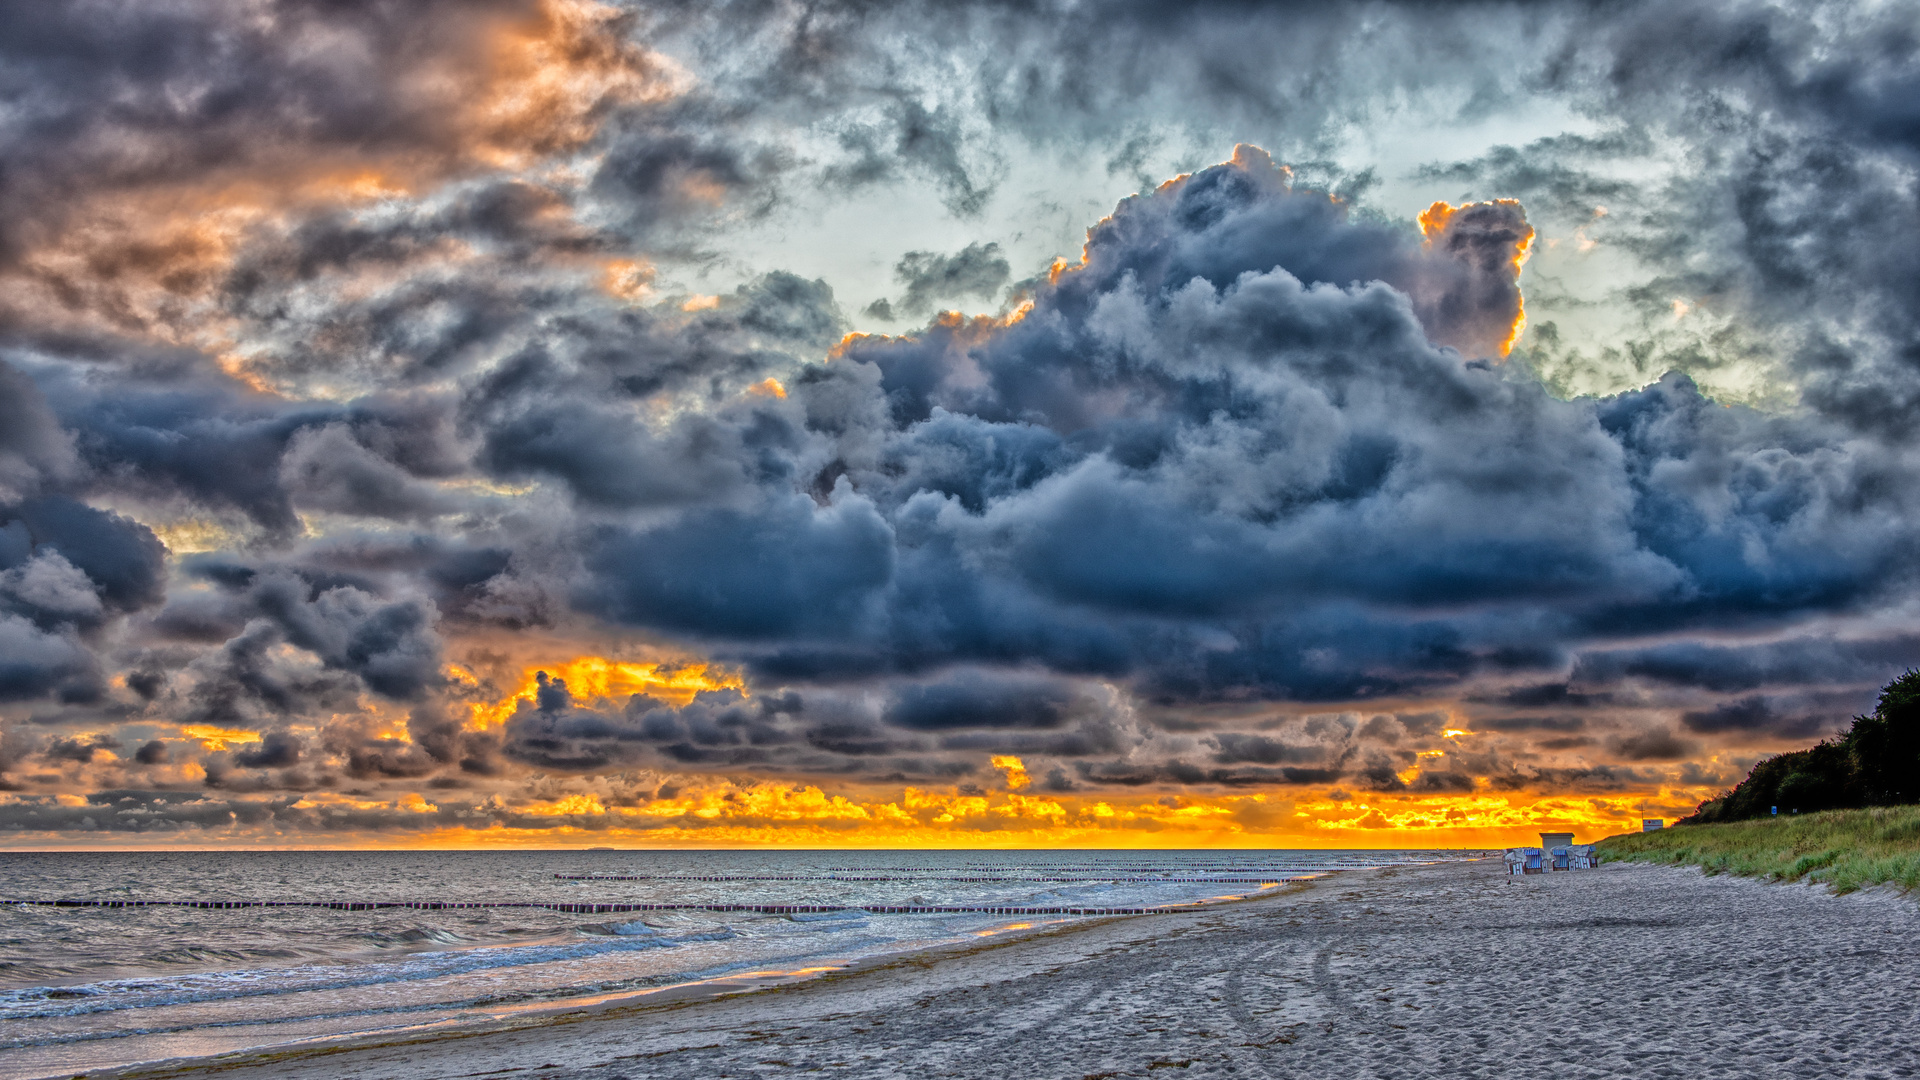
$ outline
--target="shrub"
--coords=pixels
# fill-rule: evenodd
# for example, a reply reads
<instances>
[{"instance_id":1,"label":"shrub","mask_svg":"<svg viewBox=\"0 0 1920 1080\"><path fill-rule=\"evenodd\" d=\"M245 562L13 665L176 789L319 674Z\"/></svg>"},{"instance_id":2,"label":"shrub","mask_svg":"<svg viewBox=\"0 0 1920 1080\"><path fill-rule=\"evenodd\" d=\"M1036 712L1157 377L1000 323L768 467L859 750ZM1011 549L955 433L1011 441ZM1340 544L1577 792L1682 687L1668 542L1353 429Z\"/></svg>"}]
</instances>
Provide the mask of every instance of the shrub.
<instances>
[{"instance_id":1,"label":"shrub","mask_svg":"<svg viewBox=\"0 0 1920 1080\"><path fill-rule=\"evenodd\" d=\"M1784 814L1815 812L1830 809L1920 803L1920 671L1910 669L1884 687L1873 714L1856 717L1848 734L1805 749L1760 760L1737 788L1702 803L1695 813L1678 824L1720 823L1770 816L1776 806Z\"/></svg>"}]
</instances>

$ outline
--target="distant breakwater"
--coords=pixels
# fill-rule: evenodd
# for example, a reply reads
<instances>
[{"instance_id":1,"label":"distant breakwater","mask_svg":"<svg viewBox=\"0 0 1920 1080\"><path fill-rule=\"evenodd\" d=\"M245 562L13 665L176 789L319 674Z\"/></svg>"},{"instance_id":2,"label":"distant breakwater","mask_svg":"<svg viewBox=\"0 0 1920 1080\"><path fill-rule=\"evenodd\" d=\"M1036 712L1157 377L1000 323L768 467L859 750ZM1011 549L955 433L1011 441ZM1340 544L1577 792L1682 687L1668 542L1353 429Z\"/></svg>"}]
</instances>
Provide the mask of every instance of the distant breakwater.
<instances>
[{"instance_id":1,"label":"distant breakwater","mask_svg":"<svg viewBox=\"0 0 1920 1080\"><path fill-rule=\"evenodd\" d=\"M542 909L571 914L618 914L642 912L691 911L777 915L862 913L871 914L968 914L1094 916L1149 915L1188 910L1200 904L1192 903L1144 907L1094 907L978 905L850 905L623 903L391 901L153 900L18 899L0 901L0 905L18 905L67 908L181 908L204 909L299 908L356 911L392 909L447 910L494 908Z\"/></svg>"},{"instance_id":2,"label":"distant breakwater","mask_svg":"<svg viewBox=\"0 0 1920 1080\"><path fill-rule=\"evenodd\" d=\"M926 881L966 883L1089 883L1094 882L1120 884L1286 884L1295 879L1272 876L1256 877L1159 877L1074 876L1068 877L919 875L909 879L892 876L788 875L617 875L555 874L554 879L576 881L716 882L867 882L908 883Z\"/></svg>"}]
</instances>

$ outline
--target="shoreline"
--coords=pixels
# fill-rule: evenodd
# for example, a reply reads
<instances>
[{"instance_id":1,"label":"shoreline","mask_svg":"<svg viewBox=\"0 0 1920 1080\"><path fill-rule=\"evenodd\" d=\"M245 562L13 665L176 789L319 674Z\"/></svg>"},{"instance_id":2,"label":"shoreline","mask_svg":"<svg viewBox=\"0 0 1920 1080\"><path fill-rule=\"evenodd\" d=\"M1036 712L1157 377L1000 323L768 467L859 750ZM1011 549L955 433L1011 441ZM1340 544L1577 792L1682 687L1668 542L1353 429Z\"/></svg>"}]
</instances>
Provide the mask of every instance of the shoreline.
<instances>
[{"instance_id":1,"label":"shoreline","mask_svg":"<svg viewBox=\"0 0 1920 1080\"><path fill-rule=\"evenodd\" d=\"M1842 896L1677 868L1624 864L1571 873L1510 878L1498 861L1350 870L1260 896L1175 915L1086 920L941 948L898 953L796 981L611 1004L477 1029L167 1062L87 1073L88 1080L438 1080L535 1072L545 1080L678 1080L820 1071L861 1080L931 1077L1055 1080L1120 1078L1289 1076L1398 1079L1412 1075L1763 1077L1920 1075L1920 1054L1908 1036L1920 994L1920 905L1877 892Z\"/></svg>"},{"instance_id":2,"label":"shoreline","mask_svg":"<svg viewBox=\"0 0 1920 1080\"><path fill-rule=\"evenodd\" d=\"M450 1023L303 1039L202 1055L163 1058L78 1072L62 1071L46 1074L22 1074L19 1080L63 1080L83 1076L91 1080L135 1080L212 1073L321 1059L368 1050L413 1047L571 1024L639 1018L655 1012L676 1011L704 1003L774 992L800 985L906 967L924 968L955 957L979 955L1053 935L1069 934L1118 923L1187 916L1231 906L1263 902L1352 870L1334 870L1284 882L1273 890L1171 906L1162 911L1057 917L1041 924L1017 922L970 933L969 938L843 959L825 958L821 964L791 971L752 971L731 973L643 990L622 992L588 1003L579 999L514 1007L504 1015L468 1023Z\"/></svg>"}]
</instances>

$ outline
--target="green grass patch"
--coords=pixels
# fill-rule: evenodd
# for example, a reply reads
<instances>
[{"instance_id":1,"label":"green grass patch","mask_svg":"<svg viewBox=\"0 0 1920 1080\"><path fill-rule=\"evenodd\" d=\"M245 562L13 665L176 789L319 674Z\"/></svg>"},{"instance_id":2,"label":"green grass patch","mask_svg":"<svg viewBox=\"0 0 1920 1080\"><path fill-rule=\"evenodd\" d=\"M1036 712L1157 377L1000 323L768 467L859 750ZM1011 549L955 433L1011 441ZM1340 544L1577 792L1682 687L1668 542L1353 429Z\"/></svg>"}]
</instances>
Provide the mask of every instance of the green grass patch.
<instances>
[{"instance_id":1,"label":"green grass patch","mask_svg":"<svg viewBox=\"0 0 1920 1080\"><path fill-rule=\"evenodd\" d=\"M1648 833L1618 835L1598 842L1597 851L1606 860L1700 866L1708 874L1728 873L1771 880L1824 882L1841 894L1872 885L1889 884L1909 892L1920 886L1920 805L1830 811L1716 824L1683 825Z\"/></svg>"}]
</instances>

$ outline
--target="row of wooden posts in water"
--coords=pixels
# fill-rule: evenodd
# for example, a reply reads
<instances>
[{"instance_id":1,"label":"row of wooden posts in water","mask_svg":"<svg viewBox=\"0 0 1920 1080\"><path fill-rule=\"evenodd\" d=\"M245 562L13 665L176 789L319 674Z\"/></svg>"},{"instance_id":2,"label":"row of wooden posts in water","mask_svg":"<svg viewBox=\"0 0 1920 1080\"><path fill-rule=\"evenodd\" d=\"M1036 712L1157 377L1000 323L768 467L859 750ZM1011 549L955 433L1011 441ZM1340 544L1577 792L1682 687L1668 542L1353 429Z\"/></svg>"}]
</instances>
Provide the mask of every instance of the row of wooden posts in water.
<instances>
[{"instance_id":1,"label":"row of wooden posts in water","mask_svg":"<svg viewBox=\"0 0 1920 1080\"><path fill-rule=\"evenodd\" d=\"M143 900L33 899L0 901L0 905L19 905L68 908L134 908L163 907L208 909L277 908L312 908L349 911L392 909L438 910L494 908L533 908L572 914L610 914L686 910L725 913L750 913L776 915L861 913L872 914L958 914L1103 916L1163 914L1193 906L1181 904L1152 907L1057 907L982 905L855 905L627 903L384 901Z\"/></svg>"},{"instance_id":2,"label":"row of wooden posts in water","mask_svg":"<svg viewBox=\"0 0 1920 1080\"><path fill-rule=\"evenodd\" d=\"M1270 876L1260 877L1110 877L921 876L903 880L914 882L933 881L971 883L1066 883L1095 882L1121 884L1157 884L1180 883L1219 884L1285 884L1293 879ZM820 875L612 875L554 874L555 879L573 881L762 882L901 882L900 877L867 877Z\"/></svg>"}]
</instances>

